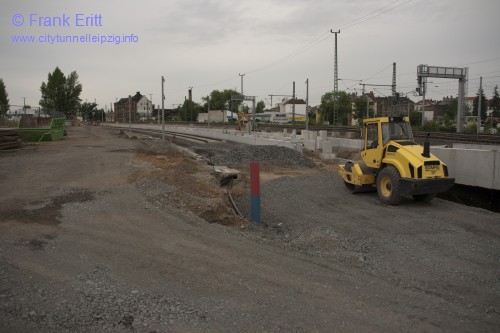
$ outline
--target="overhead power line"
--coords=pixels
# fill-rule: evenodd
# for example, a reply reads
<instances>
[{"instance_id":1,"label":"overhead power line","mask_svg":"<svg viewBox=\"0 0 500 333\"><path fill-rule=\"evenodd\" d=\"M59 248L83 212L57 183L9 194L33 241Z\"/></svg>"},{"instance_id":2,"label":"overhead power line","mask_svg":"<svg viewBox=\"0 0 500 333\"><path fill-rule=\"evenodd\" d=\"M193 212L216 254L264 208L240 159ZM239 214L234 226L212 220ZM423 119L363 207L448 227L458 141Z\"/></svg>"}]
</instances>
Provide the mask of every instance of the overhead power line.
<instances>
[{"instance_id":1,"label":"overhead power line","mask_svg":"<svg viewBox=\"0 0 500 333\"><path fill-rule=\"evenodd\" d=\"M331 37L330 30L328 30L296 50L266 65L251 70L245 71L245 73L252 74L269 68L295 57L312 48ZM394 5L403 0L396 0L387 5L373 11L359 18L343 24L337 28L344 30L360 24L380 16L386 13L394 10L413 1L414 0L408 0L395 6ZM219 81L201 85L197 85L200 87L208 87L223 83L234 79L237 75L234 75ZM178 91L184 90L182 88Z\"/></svg>"},{"instance_id":2,"label":"overhead power line","mask_svg":"<svg viewBox=\"0 0 500 333\"><path fill-rule=\"evenodd\" d=\"M385 10L384 9L393 5L396 3L401 1L402 0L397 0L387 5L369 13L355 20L340 26L336 29L340 29L344 30L373 19L386 13L396 9L413 1L414 0L409 0L396 6L389 8Z\"/></svg>"}]
</instances>

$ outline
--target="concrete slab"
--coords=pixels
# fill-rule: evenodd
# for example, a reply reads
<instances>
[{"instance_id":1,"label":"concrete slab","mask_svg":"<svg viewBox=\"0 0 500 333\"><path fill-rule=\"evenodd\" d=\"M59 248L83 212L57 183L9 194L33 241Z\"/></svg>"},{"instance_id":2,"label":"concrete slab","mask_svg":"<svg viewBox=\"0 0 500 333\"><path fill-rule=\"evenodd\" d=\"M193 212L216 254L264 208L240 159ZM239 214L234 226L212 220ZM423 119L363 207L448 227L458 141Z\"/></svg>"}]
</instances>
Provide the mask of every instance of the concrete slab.
<instances>
[{"instance_id":1,"label":"concrete slab","mask_svg":"<svg viewBox=\"0 0 500 333\"><path fill-rule=\"evenodd\" d=\"M323 153L332 153L333 151L333 142L331 141L324 141L322 142L322 146L321 148Z\"/></svg>"},{"instance_id":2,"label":"concrete slab","mask_svg":"<svg viewBox=\"0 0 500 333\"><path fill-rule=\"evenodd\" d=\"M334 153L320 153L319 155L320 159L325 160L329 160L336 159L336 154Z\"/></svg>"},{"instance_id":3,"label":"concrete slab","mask_svg":"<svg viewBox=\"0 0 500 333\"><path fill-rule=\"evenodd\" d=\"M360 133L356 132L346 132L346 138L351 139L358 139L360 135Z\"/></svg>"},{"instance_id":4,"label":"concrete slab","mask_svg":"<svg viewBox=\"0 0 500 333\"><path fill-rule=\"evenodd\" d=\"M309 150L315 150L315 144L316 146L315 140L304 140L303 143L304 148L308 149Z\"/></svg>"},{"instance_id":5,"label":"concrete slab","mask_svg":"<svg viewBox=\"0 0 500 333\"><path fill-rule=\"evenodd\" d=\"M453 146L453 148L465 149L472 149L487 150L491 150L500 152L500 145L496 145L476 144L468 144L458 143L454 143Z\"/></svg>"},{"instance_id":6,"label":"concrete slab","mask_svg":"<svg viewBox=\"0 0 500 333\"><path fill-rule=\"evenodd\" d=\"M316 140L318 136L318 132L316 131L309 131L308 140L314 140L314 141Z\"/></svg>"},{"instance_id":7,"label":"concrete slab","mask_svg":"<svg viewBox=\"0 0 500 333\"><path fill-rule=\"evenodd\" d=\"M448 165L450 177L455 178L457 184L482 187L484 188L500 190L500 174L499 165L500 161L499 152L488 150L469 149L447 148L443 148L431 147L431 152Z\"/></svg>"},{"instance_id":8,"label":"concrete slab","mask_svg":"<svg viewBox=\"0 0 500 333\"><path fill-rule=\"evenodd\" d=\"M356 151L360 151L362 148L364 143L363 140L357 139L334 138L333 138L330 139L333 143L334 150L339 150L339 149Z\"/></svg>"},{"instance_id":9,"label":"concrete slab","mask_svg":"<svg viewBox=\"0 0 500 333\"><path fill-rule=\"evenodd\" d=\"M214 170L218 176L219 179L221 179L231 175L235 177L234 178L240 179L241 177L241 171L235 169L229 168L226 166L214 166Z\"/></svg>"}]
</instances>

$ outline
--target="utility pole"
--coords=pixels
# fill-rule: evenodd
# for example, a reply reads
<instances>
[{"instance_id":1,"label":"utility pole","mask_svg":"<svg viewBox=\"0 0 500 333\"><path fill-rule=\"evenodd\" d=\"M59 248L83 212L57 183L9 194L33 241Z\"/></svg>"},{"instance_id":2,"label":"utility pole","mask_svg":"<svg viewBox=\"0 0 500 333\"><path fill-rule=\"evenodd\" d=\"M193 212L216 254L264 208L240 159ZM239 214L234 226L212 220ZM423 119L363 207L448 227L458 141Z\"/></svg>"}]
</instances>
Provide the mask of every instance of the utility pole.
<instances>
[{"instance_id":1,"label":"utility pole","mask_svg":"<svg viewBox=\"0 0 500 333\"><path fill-rule=\"evenodd\" d=\"M165 80L163 76L161 77L162 81L161 83L162 91L162 116L161 114L162 120L162 140L165 140L165 130L164 113L164 102L165 98L164 91L164 84Z\"/></svg>"},{"instance_id":2,"label":"utility pole","mask_svg":"<svg viewBox=\"0 0 500 333\"><path fill-rule=\"evenodd\" d=\"M239 76L241 77L241 95L244 96L243 83L243 78L245 75L245 73L241 74L239 72Z\"/></svg>"},{"instance_id":3,"label":"utility pole","mask_svg":"<svg viewBox=\"0 0 500 333\"><path fill-rule=\"evenodd\" d=\"M129 94L129 100L128 98L129 104L128 102L129 116L129 131L131 131L131 97Z\"/></svg>"},{"instance_id":4,"label":"utility pole","mask_svg":"<svg viewBox=\"0 0 500 333\"><path fill-rule=\"evenodd\" d=\"M192 105L192 91L193 87L191 86L189 87L188 96L189 96L188 101L189 99L190 118L192 118L192 112L193 114ZM187 116L187 109L186 112L186 121L188 117Z\"/></svg>"},{"instance_id":5,"label":"utility pole","mask_svg":"<svg viewBox=\"0 0 500 333\"><path fill-rule=\"evenodd\" d=\"M151 112L151 117L153 114L154 110L154 106L152 102L152 94L149 94L150 96ZM148 123L149 121L149 113L148 115Z\"/></svg>"},{"instance_id":6,"label":"utility pole","mask_svg":"<svg viewBox=\"0 0 500 333\"><path fill-rule=\"evenodd\" d=\"M293 81L293 92L292 103L293 101L292 106L292 124L295 124L295 81Z\"/></svg>"},{"instance_id":7,"label":"utility pole","mask_svg":"<svg viewBox=\"0 0 500 333\"><path fill-rule=\"evenodd\" d=\"M332 31L330 32L335 34L335 40L334 61L334 107L333 120L334 126L338 121L337 103L338 95L338 63L337 42L337 36L340 32L340 30L336 31L330 30Z\"/></svg>"},{"instance_id":8,"label":"utility pole","mask_svg":"<svg viewBox=\"0 0 500 333\"><path fill-rule=\"evenodd\" d=\"M394 107L396 110L396 115L399 110L399 106L398 103L399 101L396 90L396 62L394 62L393 64L393 68L392 87L392 91L393 105L393 109L392 110L394 115Z\"/></svg>"},{"instance_id":9,"label":"utility pole","mask_svg":"<svg viewBox=\"0 0 500 333\"><path fill-rule=\"evenodd\" d=\"M271 95L267 95L271 97L271 107L273 107L273 103L272 102L273 96L284 97L294 97L291 95L277 95L269 94Z\"/></svg>"},{"instance_id":10,"label":"utility pole","mask_svg":"<svg viewBox=\"0 0 500 333\"><path fill-rule=\"evenodd\" d=\"M478 99L478 108L477 113L478 111L477 120L477 131L478 135L480 133L481 121L481 116L482 98L482 75L480 78L479 94Z\"/></svg>"},{"instance_id":11,"label":"utility pole","mask_svg":"<svg viewBox=\"0 0 500 333\"><path fill-rule=\"evenodd\" d=\"M422 107L422 120L421 124L423 127L424 123L425 107L425 101L426 87L427 79L426 76L423 80L422 88L423 92Z\"/></svg>"},{"instance_id":12,"label":"utility pole","mask_svg":"<svg viewBox=\"0 0 500 333\"><path fill-rule=\"evenodd\" d=\"M308 130L309 120L308 114L309 104L309 79L307 79L305 83L306 83L306 107L305 114L306 120L305 118L306 131Z\"/></svg>"},{"instance_id":13,"label":"utility pole","mask_svg":"<svg viewBox=\"0 0 500 333\"><path fill-rule=\"evenodd\" d=\"M207 123L207 129L211 128L210 127L210 96L208 96L207 105L207 114L208 118Z\"/></svg>"},{"instance_id":14,"label":"utility pole","mask_svg":"<svg viewBox=\"0 0 500 333\"><path fill-rule=\"evenodd\" d=\"M396 64L394 61L393 65L393 69L392 86L392 97L395 98L396 98Z\"/></svg>"},{"instance_id":15,"label":"utility pole","mask_svg":"<svg viewBox=\"0 0 500 333\"><path fill-rule=\"evenodd\" d=\"M366 97L366 105L367 103L366 112L366 118L369 118L369 102L368 95L364 96ZM365 88L366 84L359 84L363 86L362 93L362 95L365 95Z\"/></svg>"}]
</instances>

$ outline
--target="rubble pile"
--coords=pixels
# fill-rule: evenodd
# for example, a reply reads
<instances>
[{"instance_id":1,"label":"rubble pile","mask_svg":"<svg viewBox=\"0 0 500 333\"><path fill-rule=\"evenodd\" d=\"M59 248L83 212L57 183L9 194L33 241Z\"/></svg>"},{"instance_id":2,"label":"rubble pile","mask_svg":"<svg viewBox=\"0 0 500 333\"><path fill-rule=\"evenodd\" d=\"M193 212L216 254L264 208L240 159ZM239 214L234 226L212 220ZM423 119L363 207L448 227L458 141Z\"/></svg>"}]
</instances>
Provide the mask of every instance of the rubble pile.
<instances>
[{"instance_id":1,"label":"rubble pile","mask_svg":"<svg viewBox=\"0 0 500 333\"><path fill-rule=\"evenodd\" d=\"M313 161L295 150L289 148L278 146L242 146L231 150L215 152L210 158L211 163L214 165L224 165L232 167L236 167L244 163L268 161L272 161L284 167L293 168L300 168L307 167L312 168L316 166Z\"/></svg>"}]
</instances>

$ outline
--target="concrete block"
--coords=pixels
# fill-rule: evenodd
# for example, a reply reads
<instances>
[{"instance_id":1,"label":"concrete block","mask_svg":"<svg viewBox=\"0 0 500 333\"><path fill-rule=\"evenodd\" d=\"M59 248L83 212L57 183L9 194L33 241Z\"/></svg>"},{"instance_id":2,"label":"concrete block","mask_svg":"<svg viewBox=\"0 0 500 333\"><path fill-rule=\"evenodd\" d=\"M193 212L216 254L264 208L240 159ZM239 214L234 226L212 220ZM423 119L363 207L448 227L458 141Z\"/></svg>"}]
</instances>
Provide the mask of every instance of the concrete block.
<instances>
[{"instance_id":1,"label":"concrete block","mask_svg":"<svg viewBox=\"0 0 500 333\"><path fill-rule=\"evenodd\" d=\"M473 186L477 186L490 189L500 189L500 184L497 180L500 176L500 172L498 169L498 152L490 150L467 149L449 148L431 148L431 152L448 165L450 177L454 177L457 184Z\"/></svg>"},{"instance_id":2,"label":"concrete block","mask_svg":"<svg viewBox=\"0 0 500 333\"><path fill-rule=\"evenodd\" d=\"M334 149L337 149L342 148L343 150L347 150L360 151L362 148L364 143L363 140L357 139L353 139L335 138L330 139L332 140Z\"/></svg>"},{"instance_id":3,"label":"concrete block","mask_svg":"<svg viewBox=\"0 0 500 333\"><path fill-rule=\"evenodd\" d=\"M295 150L296 150L301 153L303 153L303 144L300 142L294 142Z\"/></svg>"},{"instance_id":4,"label":"concrete block","mask_svg":"<svg viewBox=\"0 0 500 333\"><path fill-rule=\"evenodd\" d=\"M321 148L323 153L332 153L333 151L333 142L331 141L323 141L322 144L322 148Z\"/></svg>"},{"instance_id":5,"label":"concrete block","mask_svg":"<svg viewBox=\"0 0 500 333\"><path fill-rule=\"evenodd\" d=\"M349 139L358 139L360 135L358 132L346 132L346 133L345 137Z\"/></svg>"},{"instance_id":6,"label":"concrete block","mask_svg":"<svg viewBox=\"0 0 500 333\"><path fill-rule=\"evenodd\" d=\"M318 137L322 139L320 140L326 141L324 140L328 140L327 139L328 132L325 130L321 130L320 132L319 130L319 134Z\"/></svg>"},{"instance_id":7,"label":"concrete block","mask_svg":"<svg viewBox=\"0 0 500 333\"><path fill-rule=\"evenodd\" d=\"M218 176L219 179L222 179L226 177L231 175L235 177L234 178L240 179L241 177L241 171L234 169L229 168L226 166L214 166L214 170Z\"/></svg>"},{"instance_id":8,"label":"concrete block","mask_svg":"<svg viewBox=\"0 0 500 333\"><path fill-rule=\"evenodd\" d=\"M336 154L332 153L320 153L319 155L320 159L325 160L329 160L336 159Z\"/></svg>"},{"instance_id":9,"label":"concrete block","mask_svg":"<svg viewBox=\"0 0 500 333\"><path fill-rule=\"evenodd\" d=\"M315 149L318 150L322 148L322 143L323 141L319 136L316 140L316 145Z\"/></svg>"},{"instance_id":10,"label":"concrete block","mask_svg":"<svg viewBox=\"0 0 500 333\"><path fill-rule=\"evenodd\" d=\"M315 150L315 140L304 140L303 142L304 148L308 149L309 150Z\"/></svg>"},{"instance_id":11,"label":"concrete block","mask_svg":"<svg viewBox=\"0 0 500 333\"><path fill-rule=\"evenodd\" d=\"M309 131L308 140L314 140L314 141L316 140L318 135L317 131Z\"/></svg>"}]
</instances>

